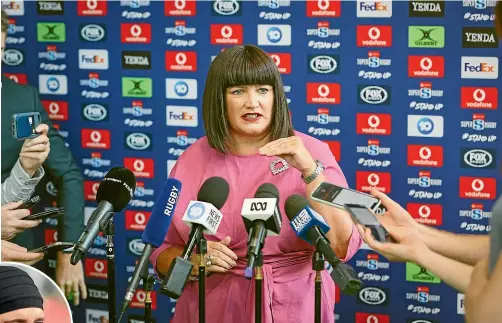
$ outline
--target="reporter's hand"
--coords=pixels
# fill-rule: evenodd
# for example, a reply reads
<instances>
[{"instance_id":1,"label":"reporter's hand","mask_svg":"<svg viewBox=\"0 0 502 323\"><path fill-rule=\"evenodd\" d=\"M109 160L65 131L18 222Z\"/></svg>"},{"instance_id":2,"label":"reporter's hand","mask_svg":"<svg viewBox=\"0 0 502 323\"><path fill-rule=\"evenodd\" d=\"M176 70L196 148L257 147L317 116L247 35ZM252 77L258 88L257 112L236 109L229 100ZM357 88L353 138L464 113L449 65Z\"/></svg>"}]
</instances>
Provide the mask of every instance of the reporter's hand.
<instances>
[{"instance_id":1,"label":"reporter's hand","mask_svg":"<svg viewBox=\"0 0 502 323\"><path fill-rule=\"evenodd\" d=\"M32 139L28 139L24 141L21 151L19 155L19 159L22 167L30 176L30 177L34 175L37 169L44 163L47 158L50 151L50 144L49 139L47 135L49 129L48 125L44 124L40 124L36 129L36 131L41 134L37 137Z\"/></svg>"},{"instance_id":2,"label":"reporter's hand","mask_svg":"<svg viewBox=\"0 0 502 323\"><path fill-rule=\"evenodd\" d=\"M386 213L381 216L377 216L378 220L384 225L390 225L401 228L402 227L410 229L414 229L418 230L420 224L416 222L410 214L402 207L397 203L391 199L385 194L377 190L373 189L370 194L381 200L381 204L386 207ZM418 238L422 239L421 235L418 231Z\"/></svg>"},{"instance_id":3,"label":"reporter's hand","mask_svg":"<svg viewBox=\"0 0 502 323\"><path fill-rule=\"evenodd\" d=\"M379 242L373 237L370 229L368 228L364 229L361 225L357 225L358 230L366 243L376 251L391 261L403 262L408 261L418 263L419 256L424 254L429 250L425 243L420 238L418 231L412 228L400 227L388 224L382 224L389 234L391 235L395 242Z\"/></svg>"},{"instance_id":4,"label":"reporter's hand","mask_svg":"<svg viewBox=\"0 0 502 323\"><path fill-rule=\"evenodd\" d=\"M43 259L44 255L43 253L36 253L28 252L27 249L16 244L3 240L1 242L1 262L17 262L22 263L28 265L32 265Z\"/></svg>"},{"instance_id":5,"label":"reporter's hand","mask_svg":"<svg viewBox=\"0 0 502 323\"><path fill-rule=\"evenodd\" d=\"M34 227L38 225L43 221L40 220L33 221L25 220L20 220L29 215L30 215L30 211L26 209L13 210L22 204L22 201L16 202L9 203L1 207L1 240L9 240L13 238L18 234L26 229Z\"/></svg>"},{"instance_id":6,"label":"reporter's hand","mask_svg":"<svg viewBox=\"0 0 502 323\"><path fill-rule=\"evenodd\" d=\"M207 245L206 262L210 263L206 263L206 272L217 272L221 273L225 272L229 269L233 268L236 264L237 256L233 251L228 248L231 239L228 235L227 237L219 242L209 241L208 240ZM193 254L191 260L195 265L192 271L193 276L197 274L198 266L198 258L197 254Z\"/></svg>"}]
</instances>

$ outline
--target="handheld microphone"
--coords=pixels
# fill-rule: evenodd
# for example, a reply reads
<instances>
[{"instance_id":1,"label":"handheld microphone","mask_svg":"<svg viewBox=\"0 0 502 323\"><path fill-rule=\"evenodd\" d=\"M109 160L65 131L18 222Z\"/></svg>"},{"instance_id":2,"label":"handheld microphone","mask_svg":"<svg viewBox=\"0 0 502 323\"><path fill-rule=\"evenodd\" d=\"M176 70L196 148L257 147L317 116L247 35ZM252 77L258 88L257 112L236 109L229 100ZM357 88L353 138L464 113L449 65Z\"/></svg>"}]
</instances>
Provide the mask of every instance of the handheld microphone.
<instances>
[{"instance_id":1,"label":"handheld microphone","mask_svg":"<svg viewBox=\"0 0 502 323\"><path fill-rule=\"evenodd\" d=\"M74 248L70 261L72 265L76 265L81 259L85 257L94 240L105 223L113 216L113 212L118 212L125 208L131 199L136 186L136 180L134 175L129 169L122 167L114 167L106 174L103 180L100 184L97 191L96 198L98 205L96 209L92 214L84 230L78 240Z\"/></svg>"},{"instance_id":2,"label":"handheld microphone","mask_svg":"<svg viewBox=\"0 0 502 323\"><path fill-rule=\"evenodd\" d=\"M229 194L229 186L226 180L220 177L211 177L206 180L201 187L197 196L197 201L190 201L182 220L185 223L191 228L187 242L181 255L173 260L159 291L175 300L180 297L185 284L192 270L193 265L190 259L194 246L198 243L203 233L215 234L222 220L222 215L219 210L225 203Z\"/></svg>"},{"instance_id":3,"label":"handheld microphone","mask_svg":"<svg viewBox=\"0 0 502 323\"><path fill-rule=\"evenodd\" d=\"M330 243L324 234L330 230L330 228L321 215L314 211L306 198L296 194L289 196L285 203L285 211L290 222L291 227L298 237L315 246L317 251L321 253L332 266L333 270L332 277L343 293L351 295L355 295L360 288L362 283L357 277L357 275L351 267L341 262L330 247Z\"/></svg>"},{"instance_id":4,"label":"handheld microphone","mask_svg":"<svg viewBox=\"0 0 502 323\"><path fill-rule=\"evenodd\" d=\"M136 266L127 290L126 295L121 310L121 317L130 304L141 279L145 281L148 275L148 269L149 259L154 249L162 245L172 220L182 186L181 182L173 178L169 178L163 188L157 201L142 235L142 240L145 245L143 252L139 261Z\"/></svg>"},{"instance_id":5,"label":"handheld microphone","mask_svg":"<svg viewBox=\"0 0 502 323\"><path fill-rule=\"evenodd\" d=\"M264 246L265 237L269 235L279 235L282 224L281 214L277 206L279 202L279 192L275 185L268 183L264 183L257 189L254 198L245 198L241 212L248 236L247 266L245 270L245 277L251 279L256 259Z\"/></svg>"}]
</instances>

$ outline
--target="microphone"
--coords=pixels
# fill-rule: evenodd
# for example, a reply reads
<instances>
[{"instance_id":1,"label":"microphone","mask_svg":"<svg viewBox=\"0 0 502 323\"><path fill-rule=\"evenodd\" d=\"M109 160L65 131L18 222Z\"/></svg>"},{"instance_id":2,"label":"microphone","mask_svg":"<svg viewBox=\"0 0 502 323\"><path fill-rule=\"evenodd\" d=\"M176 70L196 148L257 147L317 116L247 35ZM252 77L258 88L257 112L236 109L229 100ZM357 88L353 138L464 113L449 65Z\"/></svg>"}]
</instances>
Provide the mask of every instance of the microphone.
<instances>
[{"instance_id":1,"label":"microphone","mask_svg":"<svg viewBox=\"0 0 502 323\"><path fill-rule=\"evenodd\" d=\"M321 253L332 266L333 270L332 277L343 292L350 295L355 295L360 288L362 284L354 270L349 266L340 261L331 248L328 240L325 235L330 229L324 218L312 209L308 200L304 197L300 195L295 194L288 197L285 203L285 210L291 226L296 235L305 241L315 246L317 251Z\"/></svg>"},{"instance_id":2,"label":"microphone","mask_svg":"<svg viewBox=\"0 0 502 323\"><path fill-rule=\"evenodd\" d=\"M146 280L148 274L147 270L150 256L154 249L162 245L172 220L181 189L183 183L173 178L169 178L163 188L157 201L142 235L142 240L145 245L143 252L139 261L136 266L130 282L126 292L126 296L122 305L120 318L129 306L136 290L139 284L140 279ZM142 275L146 272L146 276Z\"/></svg>"},{"instance_id":3,"label":"microphone","mask_svg":"<svg viewBox=\"0 0 502 323\"><path fill-rule=\"evenodd\" d=\"M161 286L160 292L174 299L176 299L180 297L186 282L192 270L193 265L189 258L196 243L198 243L203 233L215 235L222 219L222 215L219 210L225 203L229 194L229 186L226 180L220 177L211 177L206 180L201 187L197 196L197 201L190 201L182 220L186 224L191 228L187 242L181 255L175 258L172 262L164 280Z\"/></svg>"},{"instance_id":4,"label":"microphone","mask_svg":"<svg viewBox=\"0 0 502 323\"><path fill-rule=\"evenodd\" d=\"M78 240L74 248L70 261L72 265L76 265L81 259L85 257L94 240L101 229L113 215L113 212L119 212L127 206L133 195L136 185L136 180L134 175L129 169L122 167L114 167L106 174L103 180L100 184L97 191L96 198L98 205L96 209L92 214L84 230Z\"/></svg>"},{"instance_id":5,"label":"microphone","mask_svg":"<svg viewBox=\"0 0 502 323\"><path fill-rule=\"evenodd\" d=\"M268 183L264 183L257 189L254 198L245 198L241 212L248 236L247 266L245 270L245 277L251 279L256 260L264 245L265 237L269 235L275 236L279 234L282 224L281 214L277 206L279 199L279 192L275 185Z\"/></svg>"}]
</instances>

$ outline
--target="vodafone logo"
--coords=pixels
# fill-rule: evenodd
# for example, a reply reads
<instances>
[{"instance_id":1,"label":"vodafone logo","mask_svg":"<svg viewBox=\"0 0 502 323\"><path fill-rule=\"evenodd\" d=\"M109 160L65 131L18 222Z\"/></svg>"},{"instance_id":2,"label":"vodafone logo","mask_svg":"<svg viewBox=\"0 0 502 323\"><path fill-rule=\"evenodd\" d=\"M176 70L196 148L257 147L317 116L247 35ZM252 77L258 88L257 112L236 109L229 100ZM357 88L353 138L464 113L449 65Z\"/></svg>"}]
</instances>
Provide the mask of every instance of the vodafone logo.
<instances>
[{"instance_id":1,"label":"vodafone logo","mask_svg":"<svg viewBox=\"0 0 502 323\"><path fill-rule=\"evenodd\" d=\"M98 194L97 193L99 187L99 183L94 183L92 187L92 190L94 194Z\"/></svg>"},{"instance_id":2,"label":"vodafone logo","mask_svg":"<svg viewBox=\"0 0 502 323\"><path fill-rule=\"evenodd\" d=\"M186 6L186 0L175 0L174 3L175 8L178 10L184 10Z\"/></svg>"},{"instance_id":3,"label":"vodafone logo","mask_svg":"<svg viewBox=\"0 0 502 323\"><path fill-rule=\"evenodd\" d=\"M324 10L324 11L328 9L329 9L330 3L330 1L328 0L318 0L317 2L317 6L320 10Z\"/></svg>"},{"instance_id":4,"label":"vodafone logo","mask_svg":"<svg viewBox=\"0 0 502 323\"><path fill-rule=\"evenodd\" d=\"M431 212L431 211L430 207L426 205L419 206L418 213L421 218L428 218L430 216Z\"/></svg>"},{"instance_id":5,"label":"vodafone logo","mask_svg":"<svg viewBox=\"0 0 502 323\"><path fill-rule=\"evenodd\" d=\"M268 54L278 68L279 72L282 74L289 74L291 71L291 57L289 53L268 53Z\"/></svg>"},{"instance_id":6,"label":"vodafone logo","mask_svg":"<svg viewBox=\"0 0 502 323\"><path fill-rule=\"evenodd\" d=\"M58 114L60 110L59 106L60 105L55 102L51 102L49 105L48 109L51 114Z\"/></svg>"},{"instance_id":7,"label":"vodafone logo","mask_svg":"<svg viewBox=\"0 0 502 323\"><path fill-rule=\"evenodd\" d=\"M94 264L94 270L99 273L102 273L104 271L105 267L104 263L100 261L96 261Z\"/></svg>"},{"instance_id":8,"label":"vodafone logo","mask_svg":"<svg viewBox=\"0 0 502 323\"><path fill-rule=\"evenodd\" d=\"M133 164L134 170L140 172L142 172L144 170L145 166L144 162L142 160L138 159L136 159Z\"/></svg>"},{"instance_id":9,"label":"vodafone logo","mask_svg":"<svg viewBox=\"0 0 502 323\"><path fill-rule=\"evenodd\" d=\"M380 119L379 117L375 115L372 115L368 117L368 125L372 128L378 128L378 127L380 124Z\"/></svg>"},{"instance_id":10,"label":"vodafone logo","mask_svg":"<svg viewBox=\"0 0 502 323\"><path fill-rule=\"evenodd\" d=\"M471 186L472 190L476 192L480 192L483 191L484 187L485 187L484 182L480 179L474 179L472 182Z\"/></svg>"},{"instance_id":11,"label":"vodafone logo","mask_svg":"<svg viewBox=\"0 0 502 323\"><path fill-rule=\"evenodd\" d=\"M221 36L226 39L228 39L232 36L233 32L232 28L230 26L226 25L221 28Z\"/></svg>"},{"instance_id":12,"label":"vodafone logo","mask_svg":"<svg viewBox=\"0 0 502 323\"><path fill-rule=\"evenodd\" d=\"M367 180L369 185L373 186L377 186L379 184L380 180L379 176L377 174L373 173L372 173L370 175L369 173Z\"/></svg>"},{"instance_id":13,"label":"vodafone logo","mask_svg":"<svg viewBox=\"0 0 502 323\"><path fill-rule=\"evenodd\" d=\"M50 121L51 120L64 120L64 121L68 120L68 103L64 101L59 101L41 100L41 102L47 112L48 112Z\"/></svg>"},{"instance_id":14,"label":"vodafone logo","mask_svg":"<svg viewBox=\"0 0 502 323\"><path fill-rule=\"evenodd\" d=\"M176 54L175 59L176 63L180 65L185 65L185 64L187 61L187 56L182 52Z\"/></svg>"},{"instance_id":15,"label":"vodafone logo","mask_svg":"<svg viewBox=\"0 0 502 323\"><path fill-rule=\"evenodd\" d=\"M146 293L143 291L138 291L136 294L136 298L139 302L144 303L146 299Z\"/></svg>"},{"instance_id":16,"label":"vodafone logo","mask_svg":"<svg viewBox=\"0 0 502 323\"><path fill-rule=\"evenodd\" d=\"M341 5L339 0L314 0L310 1L306 1L307 17L336 17L340 16L340 9Z\"/></svg>"},{"instance_id":17,"label":"vodafone logo","mask_svg":"<svg viewBox=\"0 0 502 323\"><path fill-rule=\"evenodd\" d=\"M431 158L432 154L432 152L430 148L428 147L422 147L421 149L420 147L419 154L420 158L427 160Z\"/></svg>"},{"instance_id":18,"label":"vodafone logo","mask_svg":"<svg viewBox=\"0 0 502 323\"><path fill-rule=\"evenodd\" d=\"M330 92L328 85L322 84L318 86L317 92L319 96L324 98L328 96Z\"/></svg>"},{"instance_id":19,"label":"vodafone logo","mask_svg":"<svg viewBox=\"0 0 502 323\"><path fill-rule=\"evenodd\" d=\"M90 135L91 140L95 143L99 143L100 142L102 137L100 132L98 131L92 131Z\"/></svg>"},{"instance_id":20,"label":"vodafone logo","mask_svg":"<svg viewBox=\"0 0 502 323\"><path fill-rule=\"evenodd\" d=\"M106 1L100 0L102 1L94 0L87 0L83 1L79 1L77 2L78 14L80 16L105 16L107 13L107 5Z\"/></svg>"},{"instance_id":21,"label":"vodafone logo","mask_svg":"<svg viewBox=\"0 0 502 323\"><path fill-rule=\"evenodd\" d=\"M482 89L476 89L473 93L473 99L478 102L483 102L486 98L486 92Z\"/></svg>"},{"instance_id":22,"label":"vodafone logo","mask_svg":"<svg viewBox=\"0 0 502 323\"><path fill-rule=\"evenodd\" d=\"M367 323L379 323L379 321L377 317L373 315L371 315L367 317L366 322Z\"/></svg>"},{"instance_id":23,"label":"vodafone logo","mask_svg":"<svg viewBox=\"0 0 502 323\"><path fill-rule=\"evenodd\" d=\"M139 212L135 214L134 219L136 223L136 224L140 225L144 225L146 222L146 215L143 213Z\"/></svg>"},{"instance_id":24,"label":"vodafone logo","mask_svg":"<svg viewBox=\"0 0 502 323\"><path fill-rule=\"evenodd\" d=\"M270 56L276 65L277 66L279 66L281 62L281 60L279 56L274 54L273 54Z\"/></svg>"},{"instance_id":25,"label":"vodafone logo","mask_svg":"<svg viewBox=\"0 0 502 323\"><path fill-rule=\"evenodd\" d=\"M10 79L17 83L19 83L19 80L17 76L15 75L10 75L9 78Z\"/></svg>"},{"instance_id":26,"label":"vodafone logo","mask_svg":"<svg viewBox=\"0 0 502 323\"><path fill-rule=\"evenodd\" d=\"M98 5L98 1L96 0L87 0L86 3L87 8L91 10L93 10L97 9Z\"/></svg>"},{"instance_id":27,"label":"vodafone logo","mask_svg":"<svg viewBox=\"0 0 502 323\"><path fill-rule=\"evenodd\" d=\"M423 69L421 70L427 71L431 69L433 65L433 64L432 60L428 57L423 57L420 62L420 67Z\"/></svg>"},{"instance_id":28,"label":"vodafone logo","mask_svg":"<svg viewBox=\"0 0 502 323\"><path fill-rule=\"evenodd\" d=\"M375 27L371 27L368 31L368 37L372 40L378 40L380 37L381 33L379 29L380 28Z\"/></svg>"},{"instance_id":29,"label":"vodafone logo","mask_svg":"<svg viewBox=\"0 0 502 323\"><path fill-rule=\"evenodd\" d=\"M141 35L142 31L141 27L140 26L135 24L130 27L130 34L134 37L139 37Z\"/></svg>"}]
</instances>

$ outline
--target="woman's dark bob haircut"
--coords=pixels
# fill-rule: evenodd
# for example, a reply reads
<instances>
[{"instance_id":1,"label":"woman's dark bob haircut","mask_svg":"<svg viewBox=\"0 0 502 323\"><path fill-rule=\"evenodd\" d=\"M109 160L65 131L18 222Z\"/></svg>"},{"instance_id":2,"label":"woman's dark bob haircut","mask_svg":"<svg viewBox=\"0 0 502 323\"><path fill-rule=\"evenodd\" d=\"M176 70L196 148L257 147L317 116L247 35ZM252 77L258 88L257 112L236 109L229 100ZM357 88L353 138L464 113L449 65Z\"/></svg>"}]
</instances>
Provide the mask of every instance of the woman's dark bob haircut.
<instances>
[{"instance_id":1,"label":"woman's dark bob haircut","mask_svg":"<svg viewBox=\"0 0 502 323\"><path fill-rule=\"evenodd\" d=\"M273 87L274 93L274 104L270 132L270 141L294 135L282 81L278 68L272 59L259 47L251 45L245 45L226 49L215 58L210 67L206 80L202 106L204 125L209 144L213 148L225 154L228 152L228 148L232 143L225 99L227 89L234 86L251 85L268 85Z\"/></svg>"}]
</instances>

